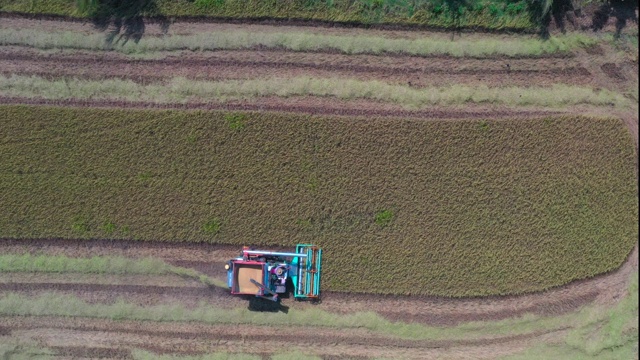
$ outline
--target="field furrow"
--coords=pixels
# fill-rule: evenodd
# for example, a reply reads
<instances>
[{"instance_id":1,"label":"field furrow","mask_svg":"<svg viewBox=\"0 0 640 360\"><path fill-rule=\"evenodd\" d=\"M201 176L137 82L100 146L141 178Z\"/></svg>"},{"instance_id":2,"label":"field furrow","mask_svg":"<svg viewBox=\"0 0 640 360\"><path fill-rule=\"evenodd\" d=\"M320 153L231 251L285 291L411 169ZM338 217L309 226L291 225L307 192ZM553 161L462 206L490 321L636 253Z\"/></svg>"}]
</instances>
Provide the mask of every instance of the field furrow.
<instances>
[{"instance_id":1,"label":"field furrow","mask_svg":"<svg viewBox=\"0 0 640 360\"><path fill-rule=\"evenodd\" d=\"M519 335L456 340L432 341L405 340L381 336L367 331L313 328L305 327L290 327L285 331L269 326L228 325L219 326L177 323L163 324L146 322L114 321L95 319L71 319L56 317L2 317L5 336L19 336L26 339L36 336L50 347L62 346L67 347L82 346L95 347L99 345L101 349L126 347L147 348L146 344L165 344L151 349L163 353L181 353L175 350L190 348L185 344L191 344L190 354L194 354L233 349L262 349L269 351L262 344L273 346L277 344L291 348L303 348L322 356L356 356L356 358L370 358L387 354L402 354L408 358L421 358L426 355L440 355L459 352L469 352L472 348L499 346L506 350L523 346L532 340L561 334L565 329L542 331ZM477 358L487 358L489 352ZM100 339L99 343L90 339ZM479 356L483 352L476 352Z\"/></svg>"}]
</instances>

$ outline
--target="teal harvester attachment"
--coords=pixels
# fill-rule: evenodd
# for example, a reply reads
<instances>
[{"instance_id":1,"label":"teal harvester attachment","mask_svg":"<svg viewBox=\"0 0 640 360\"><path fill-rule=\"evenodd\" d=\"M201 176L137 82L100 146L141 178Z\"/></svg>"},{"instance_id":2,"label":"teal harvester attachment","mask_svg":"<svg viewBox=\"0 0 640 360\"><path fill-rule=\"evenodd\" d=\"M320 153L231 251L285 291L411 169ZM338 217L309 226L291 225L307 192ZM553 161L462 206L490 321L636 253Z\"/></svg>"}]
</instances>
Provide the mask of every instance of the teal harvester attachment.
<instances>
[{"instance_id":1,"label":"teal harvester attachment","mask_svg":"<svg viewBox=\"0 0 640 360\"><path fill-rule=\"evenodd\" d=\"M283 252L277 252L262 250L255 250L245 246L240 257L230 260L225 266L227 270L227 282L232 294L247 295L253 295L274 301L279 301L279 294L293 293L295 300L318 300L320 295L320 286L322 251L318 246L307 244L297 244L295 253Z\"/></svg>"}]
</instances>

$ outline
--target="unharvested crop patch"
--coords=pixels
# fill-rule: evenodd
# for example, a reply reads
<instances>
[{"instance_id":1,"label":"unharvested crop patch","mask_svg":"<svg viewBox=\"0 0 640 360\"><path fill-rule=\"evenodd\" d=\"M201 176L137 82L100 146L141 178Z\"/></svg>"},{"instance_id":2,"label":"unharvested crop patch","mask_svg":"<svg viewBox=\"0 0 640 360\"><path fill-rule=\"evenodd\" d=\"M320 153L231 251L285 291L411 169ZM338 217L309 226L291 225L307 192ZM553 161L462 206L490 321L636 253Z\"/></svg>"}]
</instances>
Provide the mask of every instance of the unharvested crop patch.
<instances>
[{"instance_id":1,"label":"unharvested crop patch","mask_svg":"<svg viewBox=\"0 0 640 360\"><path fill-rule=\"evenodd\" d=\"M222 112L82 109L17 106L2 106L0 118L0 190L4 195L0 207L0 238L129 238L150 241L180 241L263 246L291 246L299 242L314 242L326 248L324 289L338 291L427 294L455 296L519 293L540 290L618 268L630 251L638 234L634 150L628 133L620 120L577 117L502 120L432 121L333 118L269 113L242 113L243 128L230 128L226 117L239 115ZM393 220L383 227L376 223L376 214L382 209L393 209ZM219 221L216 233L204 231L211 218ZM106 221L113 225L108 232L103 228ZM73 226L81 218L84 227Z\"/></svg>"}]
</instances>

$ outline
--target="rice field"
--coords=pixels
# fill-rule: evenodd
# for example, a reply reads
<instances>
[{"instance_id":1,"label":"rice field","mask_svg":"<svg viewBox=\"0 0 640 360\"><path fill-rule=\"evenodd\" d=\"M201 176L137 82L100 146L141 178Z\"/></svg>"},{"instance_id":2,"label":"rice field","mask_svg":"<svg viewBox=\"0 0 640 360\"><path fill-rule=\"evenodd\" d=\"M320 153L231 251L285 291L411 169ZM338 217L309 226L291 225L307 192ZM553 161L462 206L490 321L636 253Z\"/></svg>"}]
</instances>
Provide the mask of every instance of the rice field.
<instances>
[{"instance_id":1,"label":"rice field","mask_svg":"<svg viewBox=\"0 0 640 360\"><path fill-rule=\"evenodd\" d=\"M446 296L450 297L511 294L538 291L617 268L631 251L638 233L634 157L631 139L620 120L603 118L551 117L534 119L437 121L371 119L365 121L298 115L225 112L50 108L26 106L3 106L0 149L3 153L0 187L5 195L1 210L0 238L99 238L273 246L290 246L311 241L325 247L326 270L322 285L326 290Z\"/></svg>"}]
</instances>

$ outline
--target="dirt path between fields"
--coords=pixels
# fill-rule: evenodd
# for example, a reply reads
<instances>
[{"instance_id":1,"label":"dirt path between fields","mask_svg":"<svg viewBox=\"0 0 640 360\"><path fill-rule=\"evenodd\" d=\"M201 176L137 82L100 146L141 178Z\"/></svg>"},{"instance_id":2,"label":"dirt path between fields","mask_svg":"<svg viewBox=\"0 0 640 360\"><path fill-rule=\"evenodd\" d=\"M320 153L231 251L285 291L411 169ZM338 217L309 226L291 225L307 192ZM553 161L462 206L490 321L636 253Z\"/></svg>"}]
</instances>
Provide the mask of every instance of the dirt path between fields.
<instances>
[{"instance_id":1,"label":"dirt path between fields","mask_svg":"<svg viewBox=\"0 0 640 360\"><path fill-rule=\"evenodd\" d=\"M630 274L638 269L638 250L637 245L620 269L607 274L576 282L541 293L512 296L460 299L407 296L388 296L365 294L339 293L324 291L322 303L318 305L294 302L289 299L283 300L284 305L302 309L317 306L323 310L339 313L346 313L374 311L393 321L416 322L434 325L455 325L463 322L497 320L520 316L529 313L546 316L559 315L572 311L591 303L610 305L620 300L626 293ZM126 241L62 240L6 240L0 240L0 253L25 253L85 257L105 255L117 255L135 258L156 257L178 266L193 268L223 282L226 278L223 262L239 255L237 247L202 244L169 244ZM0 284L0 291L16 291L35 295L43 292L56 291L72 293L90 301L105 302L114 301L119 296L126 296L128 300L143 304L158 304L168 300L179 302L188 306L195 306L201 302L222 307L248 306L247 300L230 296L225 289L194 284L187 288L165 284L159 285L139 284L117 285L54 281L26 281L18 279Z\"/></svg>"},{"instance_id":2,"label":"dirt path between fields","mask_svg":"<svg viewBox=\"0 0 640 360\"><path fill-rule=\"evenodd\" d=\"M460 358L464 355L479 359L489 359L498 355L506 355L526 349L533 341L539 341L564 334L565 329L543 331L516 335L450 340L406 340L360 328L348 329L289 326L285 328L279 327L229 324L223 325L211 325L173 322L169 323L127 321L114 321L98 319L48 317L3 317L1 331L3 336L35 341L49 347L78 355L82 352L87 353L94 349L101 349L106 357L119 357L124 354L125 349L138 348L160 353L198 354L225 351L252 353L265 356L275 351L302 349L307 353L329 358L357 358L388 357L408 359L437 358ZM119 353L108 353L108 348Z\"/></svg>"},{"instance_id":3,"label":"dirt path between fields","mask_svg":"<svg viewBox=\"0 0 640 360\"><path fill-rule=\"evenodd\" d=\"M44 53L32 49L19 47L5 47L0 50L0 72L6 76L13 74L42 76L48 78L70 77L92 79L106 79L111 78L130 79L140 83L158 82L175 77L214 81L238 79L309 77L320 78L347 78L365 81L378 80L392 84L407 85L416 88L431 86L447 86L455 84L498 86L549 86L553 84L585 85L591 82L591 74L574 59L543 58L535 59L458 59L446 57L427 58L406 56L351 55L318 53L301 53L282 51L249 50L202 52L182 52L164 53L162 59L135 59L113 52Z\"/></svg>"}]
</instances>

